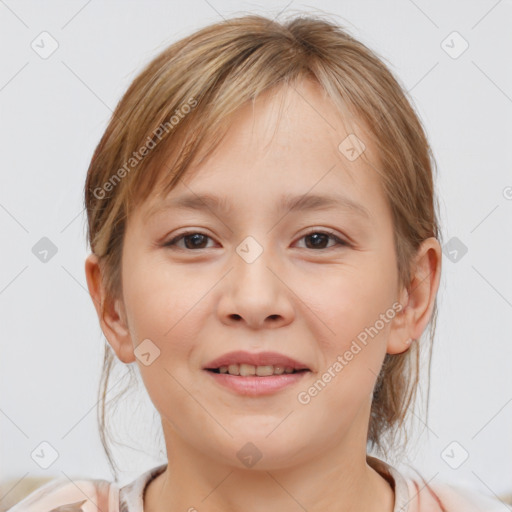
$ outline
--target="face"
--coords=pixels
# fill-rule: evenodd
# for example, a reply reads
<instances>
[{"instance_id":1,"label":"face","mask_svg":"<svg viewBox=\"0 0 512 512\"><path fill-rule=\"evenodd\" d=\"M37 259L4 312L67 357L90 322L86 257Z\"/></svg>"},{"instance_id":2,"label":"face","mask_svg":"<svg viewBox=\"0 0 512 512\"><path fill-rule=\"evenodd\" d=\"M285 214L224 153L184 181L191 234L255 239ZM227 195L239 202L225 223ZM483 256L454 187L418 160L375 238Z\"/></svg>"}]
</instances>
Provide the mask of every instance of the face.
<instances>
[{"instance_id":1,"label":"face","mask_svg":"<svg viewBox=\"0 0 512 512\"><path fill-rule=\"evenodd\" d=\"M258 468L270 469L298 463L338 450L365 447L372 392L385 355L395 347L393 324L399 292L391 215L374 166L361 158L347 158L344 123L318 85L303 81L298 91L287 89L260 96L253 107L243 107L234 117L227 136L208 159L192 169L164 201L153 194L128 220L122 259L122 302L118 302L128 330L124 343L125 362L136 361L152 401L161 415L167 447L186 445L223 463L240 466L239 449L262 455ZM210 361L237 349L253 353L274 351L305 364L309 369L291 378L285 387L253 395L224 385L221 376L204 369ZM182 197L208 195L219 199L218 205L176 205ZM348 120L366 146L365 157L375 163L370 144L354 118ZM294 208L284 200L303 196L304 201ZM312 201L313 196L336 198L333 202ZM284 103L281 120L277 123L281 99Z\"/></svg>"}]
</instances>

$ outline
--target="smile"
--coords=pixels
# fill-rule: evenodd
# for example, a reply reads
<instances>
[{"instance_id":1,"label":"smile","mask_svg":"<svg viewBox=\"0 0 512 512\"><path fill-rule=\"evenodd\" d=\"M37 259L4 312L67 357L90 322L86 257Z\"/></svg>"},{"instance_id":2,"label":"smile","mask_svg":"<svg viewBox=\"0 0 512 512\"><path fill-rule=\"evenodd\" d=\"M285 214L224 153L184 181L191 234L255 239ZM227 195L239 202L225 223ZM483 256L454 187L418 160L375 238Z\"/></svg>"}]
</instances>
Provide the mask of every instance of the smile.
<instances>
[{"instance_id":1,"label":"smile","mask_svg":"<svg viewBox=\"0 0 512 512\"><path fill-rule=\"evenodd\" d=\"M308 371L306 370L296 370L292 367L281 365L271 365L257 366L243 363L241 364L233 364L226 366L222 366L216 369L210 369L216 373L235 375L244 377L251 376L266 377L266 376L286 374L296 373L300 371Z\"/></svg>"}]
</instances>

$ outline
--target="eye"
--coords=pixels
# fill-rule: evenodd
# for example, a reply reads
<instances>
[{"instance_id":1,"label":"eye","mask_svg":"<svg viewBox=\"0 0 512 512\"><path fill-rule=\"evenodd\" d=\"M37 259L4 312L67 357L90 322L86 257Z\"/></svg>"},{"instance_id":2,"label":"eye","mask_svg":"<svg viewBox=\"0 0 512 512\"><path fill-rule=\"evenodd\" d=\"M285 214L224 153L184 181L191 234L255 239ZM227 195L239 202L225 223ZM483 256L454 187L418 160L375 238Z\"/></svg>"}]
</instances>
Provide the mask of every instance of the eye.
<instances>
[{"instance_id":1,"label":"eye","mask_svg":"<svg viewBox=\"0 0 512 512\"><path fill-rule=\"evenodd\" d=\"M320 249L324 249L329 248L334 246L332 245L329 247L325 247L325 242L331 239L336 243L333 245L349 246L349 244L337 236L333 233L324 231L313 231L303 235L302 239L311 239L310 245L306 244L306 248Z\"/></svg>"},{"instance_id":2,"label":"eye","mask_svg":"<svg viewBox=\"0 0 512 512\"><path fill-rule=\"evenodd\" d=\"M164 246L176 246L183 249L202 249L209 248L204 246L209 236L200 232L190 231L181 234L172 239L164 244ZM185 247L180 246L176 243L184 239Z\"/></svg>"}]
</instances>

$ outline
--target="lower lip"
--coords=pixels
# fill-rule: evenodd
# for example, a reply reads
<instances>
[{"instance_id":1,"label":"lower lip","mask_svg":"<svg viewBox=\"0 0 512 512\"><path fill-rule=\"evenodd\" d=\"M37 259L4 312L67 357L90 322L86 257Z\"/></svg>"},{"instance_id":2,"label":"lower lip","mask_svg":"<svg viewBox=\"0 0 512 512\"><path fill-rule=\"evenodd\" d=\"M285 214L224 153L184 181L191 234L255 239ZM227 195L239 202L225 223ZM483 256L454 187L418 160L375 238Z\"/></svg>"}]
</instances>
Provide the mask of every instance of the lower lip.
<instances>
[{"instance_id":1,"label":"lower lip","mask_svg":"<svg viewBox=\"0 0 512 512\"><path fill-rule=\"evenodd\" d=\"M208 370L203 370L207 373L219 384L234 391L239 394L249 396L269 395L294 384L298 383L310 371L304 371L295 373L267 376L263 377L251 376L246 377L227 374L216 373Z\"/></svg>"}]
</instances>

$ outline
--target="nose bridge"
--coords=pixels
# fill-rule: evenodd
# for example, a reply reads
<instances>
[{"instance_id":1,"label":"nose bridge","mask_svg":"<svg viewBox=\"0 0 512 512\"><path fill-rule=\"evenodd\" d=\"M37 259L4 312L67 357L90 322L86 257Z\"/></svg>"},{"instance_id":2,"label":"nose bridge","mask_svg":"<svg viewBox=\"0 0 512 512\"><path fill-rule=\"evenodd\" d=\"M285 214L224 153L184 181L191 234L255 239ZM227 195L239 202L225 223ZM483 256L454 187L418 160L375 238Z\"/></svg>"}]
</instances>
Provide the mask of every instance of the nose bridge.
<instances>
[{"instance_id":1,"label":"nose bridge","mask_svg":"<svg viewBox=\"0 0 512 512\"><path fill-rule=\"evenodd\" d=\"M231 277L223 291L224 295L220 312L224 321L243 320L251 327L260 327L266 323L270 322L275 325L290 321L293 310L284 284L276 275L276 270L272 267L278 267L280 263L275 261L272 251L266 247L254 236L247 236L235 248L232 258L232 268Z\"/></svg>"},{"instance_id":2,"label":"nose bridge","mask_svg":"<svg viewBox=\"0 0 512 512\"><path fill-rule=\"evenodd\" d=\"M255 236L249 235L241 241L235 249L235 253L233 256L235 287L245 293L249 293L252 286L255 292L257 291L260 297L268 300L270 296L275 293L276 289L275 277L268 267L272 268L271 253L270 248L263 246L265 242L260 235L257 240Z\"/></svg>"}]
</instances>

